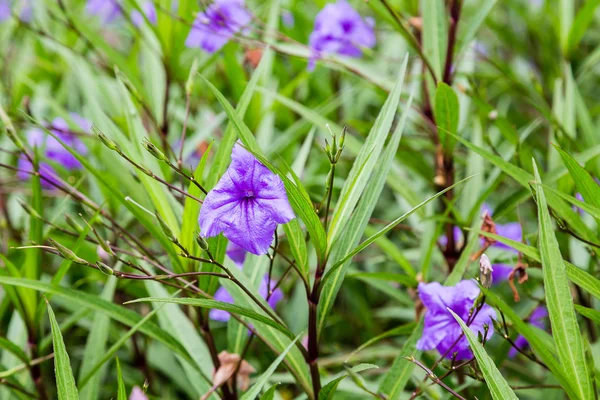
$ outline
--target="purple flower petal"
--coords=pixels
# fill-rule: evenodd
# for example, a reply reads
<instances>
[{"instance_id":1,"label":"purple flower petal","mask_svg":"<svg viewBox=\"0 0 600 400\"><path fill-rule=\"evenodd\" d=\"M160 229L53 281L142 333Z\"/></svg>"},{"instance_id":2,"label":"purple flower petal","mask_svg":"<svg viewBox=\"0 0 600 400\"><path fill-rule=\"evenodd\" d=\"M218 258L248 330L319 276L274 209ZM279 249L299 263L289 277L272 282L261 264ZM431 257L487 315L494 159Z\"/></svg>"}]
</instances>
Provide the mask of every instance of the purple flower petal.
<instances>
[{"instance_id":1,"label":"purple flower petal","mask_svg":"<svg viewBox=\"0 0 600 400\"><path fill-rule=\"evenodd\" d=\"M314 68L315 60L319 58L323 55L332 54L338 54L357 58L362 56L362 48L371 48L375 46L376 38L373 28L374 23L372 19L363 19L359 13L345 0L339 0L335 3L331 3L327 5L320 11L315 20L314 29L309 38L309 46L312 50L312 55L309 61L309 69Z\"/></svg>"},{"instance_id":2,"label":"purple flower petal","mask_svg":"<svg viewBox=\"0 0 600 400\"><path fill-rule=\"evenodd\" d=\"M44 162L40 162L38 166L41 177L40 182L42 187L46 189L53 189L57 188L51 183L60 184L60 180L56 172L52 166ZM18 166L19 171L17 173L18 178L24 181L30 180L32 175L27 172L33 172L34 170L33 166L29 160L23 155L18 159Z\"/></svg>"},{"instance_id":3,"label":"purple flower petal","mask_svg":"<svg viewBox=\"0 0 600 400\"><path fill-rule=\"evenodd\" d=\"M472 355L466 337L461 336L462 330L448 309L450 309L458 315L466 322L469 317L469 312L479 294L479 288L473 280L465 280L452 287L443 286L436 282L426 284L420 283L418 288L420 297L427 310L425 314L423 335L417 343L417 349L424 350L436 349L447 358L452 358L453 353L457 352L457 360L469 359ZM484 305L469 326L472 331L484 333L484 325L488 325L488 339L493 335L493 328L491 319L496 317L495 311L489 305Z\"/></svg>"},{"instance_id":4,"label":"purple flower petal","mask_svg":"<svg viewBox=\"0 0 600 400\"><path fill-rule=\"evenodd\" d=\"M99 17L103 23L107 24L112 22L121 15L121 9L119 4L117 0L88 0L86 6L86 12L90 15Z\"/></svg>"},{"instance_id":5,"label":"purple flower petal","mask_svg":"<svg viewBox=\"0 0 600 400\"><path fill-rule=\"evenodd\" d=\"M502 236L515 241L522 242L522 231L521 224L517 222L511 222L513 223L501 224L496 224L496 230L498 235ZM512 251L517 252L516 250L509 246L498 241L492 246L499 248Z\"/></svg>"},{"instance_id":6,"label":"purple flower petal","mask_svg":"<svg viewBox=\"0 0 600 400\"><path fill-rule=\"evenodd\" d=\"M546 326L545 321L548 315L548 312L545 306L537 306L531 314L529 319L529 323L534 326L541 329L545 329ZM524 350L529 346L529 342L521 334L515 339L514 343L518 348ZM509 357L514 357L519 353L513 346L509 352Z\"/></svg>"},{"instance_id":7,"label":"purple flower petal","mask_svg":"<svg viewBox=\"0 0 600 400\"><path fill-rule=\"evenodd\" d=\"M249 152L236 143L232 155L232 163L215 187L206 197L200 212L199 223L202 234L207 237L215 236L222 232L229 240L247 251L257 255L266 254L273 238L277 223L286 223L295 217L287 198L283 183L279 177L271 172L264 166Z\"/></svg>"},{"instance_id":8,"label":"purple flower petal","mask_svg":"<svg viewBox=\"0 0 600 400\"><path fill-rule=\"evenodd\" d=\"M234 304L234 299L224 287L220 287L216 292L214 296L215 300L219 301ZM209 312L209 318L216 321L220 321L225 322L230 319L230 314L226 311L215 309L211 309Z\"/></svg>"},{"instance_id":9,"label":"purple flower petal","mask_svg":"<svg viewBox=\"0 0 600 400\"><path fill-rule=\"evenodd\" d=\"M511 265L505 264L495 264L491 267L493 268L492 274L493 280L492 279L492 284L497 284L504 281L508 279L509 274L512 272L513 268Z\"/></svg>"},{"instance_id":10,"label":"purple flower petal","mask_svg":"<svg viewBox=\"0 0 600 400\"><path fill-rule=\"evenodd\" d=\"M157 16L155 7L153 1L146 1L141 7L144 14L148 20L149 24L156 25L157 23ZM140 11L134 9L131 13L131 18L132 22L136 27L140 27L144 22L144 17Z\"/></svg>"},{"instance_id":11,"label":"purple flower petal","mask_svg":"<svg viewBox=\"0 0 600 400\"><path fill-rule=\"evenodd\" d=\"M235 263L237 267L241 269L243 268L246 256L246 252L243 248L232 242L229 242L226 251L227 256Z\"/></svg>"},{"instance_id":12,"label":"purple flower petal","mask_svg":"<svg viewBox=\"0 0 600 400\"><path fill-rule=\"evenodd\" d=\"M11 8L10 4L8 0L0 0L0 22L6 21L6 20L10 19L11 15Z\"/></svg>"},{"instance_id":13,"label":"purple flower petal","mask_svg":"<svg viewBox=\"0 0 600 400\"><path fill-rule=\"evenodd\" d=\"M129 400L148 400L147 396L145 394L141 388L137 386L134 386L132 390L130 395Z\"/></svg>"},{"instance_id":14,"label":"purple flower petal","mask_svg":"<svg viewBox=\"0 0 600 400\"><path fill-rule=\"evenodd\" d=\"M198 47L210 53L218 52L232 37L250 23L252 16L245 6L243 0L215 0L212 4L207 7L205 11L198 14L185 43L186 47L194 48Z\"/></svg>"}]
</instances>

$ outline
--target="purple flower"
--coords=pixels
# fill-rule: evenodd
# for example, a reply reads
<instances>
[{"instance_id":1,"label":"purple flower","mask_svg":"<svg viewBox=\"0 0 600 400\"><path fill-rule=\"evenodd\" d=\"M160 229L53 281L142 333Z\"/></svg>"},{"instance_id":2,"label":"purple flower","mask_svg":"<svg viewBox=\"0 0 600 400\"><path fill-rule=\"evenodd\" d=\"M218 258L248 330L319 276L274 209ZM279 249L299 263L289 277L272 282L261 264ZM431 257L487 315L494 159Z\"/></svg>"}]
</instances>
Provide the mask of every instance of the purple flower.
<instances>
[{"instance_id":1,"label":"purple flower","mask_svg":"<svg viewBox=\"0 0 600 400\"><path fill-rule=\"evenodd\" d=\"M221 49L233 36L244 28L251 21L252 16L246 8L243 0L216 0L202 12L198 13L193 26L186 40L185 45L190 48L194 48L199 47L209 53L214 53Z\"/></svg>"},{"instance_id":2,"label":"purple flower","mask_svg":"<svg viewBox=\"0 0 600 400\"><path fill-rule=\"evenodd\" d=\"M234 304L234 299L224 287L220 287L214 295L214 300ZM209 317L213 320L225 322L229 320L230 314L224 310L211 309L209 312ZM279 301L283 300L283 292L278 288L273 291L271 296L267 302L270 307L274 309ZM268 278L266 275L259 285L258 293L262 298L266 299L268 294L268 288L267 286ZM270 280L270 288L272 291L276 284L276 280Z\"/></svg>"},{"instance_id":3,"label":"purple flower","mask_svg":"<svg viewBox=\"0 0 600 400\"><path fill-rule=\"evenodd\" d=\"M313 70L316 59L328 54L337 54L357 58L362 56L362 48L371 48L375 46L376 40L375 34L373 29L374 23L372 19L363 19L359 13L351 7L346 0L339 0L335 3L332 3L327 5L320 11L315 20L314 29L309 38L309 46L312 50L312 54L309 63L309 70Z\"/></svg>"},{"instance_id":4,"label":"purple flower","mask_svg":"<svg viewBox=\"0 0 600 400\"><path fill-rule=\"evenodd\" d=\"M117 0L88 0L86 6L86 12L91 15L99 17L103 23L107 24L112 22L121 15L121 8Z\"/></svg>"},{"instance_id":5,"label":"purple flower","mask_svg":"<svg viewBox=\"0 0 600 400\"><path fill-rule=\"evenodd\" d=\"M453 234L454 238L457 243L461 243L464 240L462 231L459 226L454 226L453 229ZM443 247L447 246L448 240L447 236L444 234L438 239L438 243Z\"/></svg>"},{"instance_id":6,"label":"purple flower","mask_svg":"<svg viewBox=\"0 0 600 400\"><path fill-rule=\"evenodd\" d=\"M60 184L60 180L53 167L47 163L43 162L39 162L38 166L38 170L41 176L40 182L42 187L46 189L54 189L55 187L51 182L56 184ZM33 172L34 170L33 166L29 160L23 155L21 155L18 160L18 166L19 171L17 173L18 178L24 181L28 181L32 175L28 172Z\"/></svg>"},{"instance_id":7,"label":"purple flower","mask_svg":"<svg viewBox=\"0 0 600 400\"><path fill-rule=\"evenodd\" d=\"M155 7L153 1L145 1L142 6L142 10L149 22L153 25L157 25L157 16ZM137 10L133 10L131 13L131 18L132 22L136 27L140 27L144 22L144 17L141 12Z\"/></svg>"},{"instance_id":8,"label":"purple flower","mask_svg":"<svg viewBox=\"0 0 600 400\"><path fill-rule=\"evenodd\" d=\"M229 242L226 251L227 256L235 263L237 267L241 269L243 268L246 256L246 252L243 248L232 242Z\"/></svg>"},{"instance_id":9,"label":"purple flower","mask_svg":"<svg viewBox=\"0 0 600 400\"><path fill-rule=\"evenodd\" d=\"M512 272L513 268L512 266L505 264L493 264L492 268L493 268L492 274L493 280L492 284L497 284L504 281L508 279L509 274Z\"/></svg>"},{"instance_id":10,"label":"purple flower","mask_svg":"<svg viewBox=\"0 0 600 400\"><path fill-rule=\"evenodd\" d=\"M10 4L8 0L0 0L0 22L10 19L11 15L11 8Z\"/></svg>"},{"instance_id":11,"label":"purple flower","mask_svg":"<svg viewBox=\"0 0 600 400\"><path fill-rule=\"evenodd\" d=\"M418 289L420 298L427 309L425 314L423 335L417 343L418 350L428 350L435 349L447 358L452 358L453 353L457 352L457 360L464 360L473 357L468 342L460 327L448 309L452 310L466 322L469 318L469 312L480 291L474 280L463 280L455 286L447 287L435 282L427 284L419 283ZM484 333L484 324L488 325L487 341L493 334L493 325L491 319L496 317L495 311L489 305L484 305L469 326L472 331Z\"/></svg>"},{"instance_id":12,"label":"purple flower","mask_svg":"<svg viewBox=\"0 0 600 400\"><path fill-rule=\"evenodd\" d=\"M136 386L134 386L132 390L130 395L129 400L148 400L148 398L140 387Z\"/></svg>"},{"instance_id":13,"label":"purple flower","mask_svg":"<svg viewBox=\"0 0 600 400\"><path fill-rule=\"evenodd\" d=\"M532 313L529 320L530 324L537 327L541 329L545 329L545 320L548 314L546 307L542 306L538 306ZM518 348L523 350L529 346L528 341L523 336L519 335L515 340L514 343ZM516 356L518 351L513 346L509 352L509 357L513 357Z\"/></svg>"},{"instance_id":14,"label":"purple flower","mask_svg":"<svg viewBox=\"0 0 600 400\"><path fill-rule=\"evenodd\" d=\"M29 143L33 146L43 146L45 143L45 154L47 158L60 164L67 169L72 170L81 168L81 164L76 157L64 148L55 138L36 128L33 133L32 139L34 143L30 140ZM70 147L77 151L81 155L87 155L87 148L79 138L70 133L70 129L68 123L62 118L58 117L53 120L50 129L58 138ZM87 125L79 126L84 131Z\"/></svg>"},{"instance_id":15,"label":"purple flower","mask_svg":"<svg viewBox=\"0 0 600 400\"><path fill-rule=\"evenodd\" d=\"M294 16L292 12L288 10L284 10L282 13L281 18L283 23L285 27L289 28L293 28L295 24L295 20Z\"/></svg>"},{"instance_id":16,"label":"purple flower","mask_svg":"<svg viewBox=\"0 0 600 400\"><path fill-rule=\"evenodd\" d=\"M24 22L28 23L29 21L30 23L33 18L33 0L21 0L20 4L18 5L20 6L19 13L19 19Z\"/></svg>"},{"instance_id":17,"label":"purple flower","mask_svg":"<svg viewBox=\"0 0 600 400\"><path fill-rule=\"evenodd\" d=\"M496 230L498 235L511 239L518 242L522 242L522 229L520 223L516 222L504 224L496 224ZM509 246L497 240L492 246L500 249L509 250L513 252L517 252L518 251Z\"/></svg>"},{"instance_id":18,"label":"purple flower","mask_svg":"<svg viewBox=\"0 0 600 400\"><path fill-rule=\"evenodd\" d=\"M270 171L238 143L233 148L231 164L216 186L207 194L200 212L199 221L201 233L207 237L212 237L222 233L231 241L247 251L257 255L266 254L272 241L277 224L284 224L296 217L288 201L286 192L281 178Z\"/></svg>"}]
</instances>

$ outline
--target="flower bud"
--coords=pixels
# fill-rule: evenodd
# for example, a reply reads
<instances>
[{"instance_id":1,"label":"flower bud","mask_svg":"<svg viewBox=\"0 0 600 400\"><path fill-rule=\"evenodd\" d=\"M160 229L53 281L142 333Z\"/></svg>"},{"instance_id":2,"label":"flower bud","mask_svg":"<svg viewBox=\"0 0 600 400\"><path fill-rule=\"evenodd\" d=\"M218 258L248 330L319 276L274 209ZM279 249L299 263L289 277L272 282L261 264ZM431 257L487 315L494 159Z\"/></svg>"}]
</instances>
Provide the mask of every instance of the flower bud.
<instances>
[{"instance_id":1,"label":"flower bud","mask_svg":"<svg viewBox=\"0 0 600 400\"><path fill-rule=\"evenodd\" d=\"M38 219L42 219L41 215L25 201L19 198L18 197L18 201L21 206L27 213L33 217Z\"/></svg>"},{"instance_id":2,"label":"flower bud","mask_svg":"<svg viewBox=\"0 0 600 400\"><path fill-rule=\"evenodd\" d=\"M82 226L77 223L69 214L65 214L64 216L66 221L68 225L78 233L82 233L84 231L83 230Z\"/></svg>"},{"instance_id":3,"label":"flower bud","mask_svg":"<svg viewBox=\"0 0 600 400\"><path fill-rule=\"evenodd\" d=\"M87 261L79 257L72 251L58 242L51 238L48 239L48 240L60 254L62 257L78 264L89 265Z\"/></svg>"},{"instance_id":4,"label":"flower bud","mask_svg":"<svg viewBox=\"0 0 600 400\"><path fill-rule=\"evenodd\" d=\"M169 160L161 150L160 150L153 144L149 141L144 139L143 144L144 148L154 157L158 159L159 161L163 161L168 162Z\"/></svg>"},{"instance_id":5,"label":"flower bud","mask_svg":"<svg viewBox=\"0 0 600 400\"><path fill-rule=\"evenodd\" d=\"M92 132L94 132L102 143L108 148L111 150L115 151L120 152L120 150L116 143L105 135L96 125L92 125Z\"/></svg>"},{"instance_id":6,"label":"flower bud","mask_svg":"<svg viewBox=\"0 0 600 400\"><path fill-rule=\"evenodd\" d=\"M196 241L198 245L202 250L207 251L209 250L209 245L207 241L199 234L196 237Z\"/></svg>"},{"instance_id":7,"label":"flower bud","mask_svg":"<svg viewBox=\"0 0 600 400\"><path fill-rule=\"evenodd\" d=\"M175 243L177 240L174 235L172 231L165 221L162 218L158 212L155 212L155 215L163 232L167 237L170 240Z\"/></svg>"},{"instance_id":8,"label":"flower bud","mask_svg":"<svg viewBox=\"0 0 600 400\"><path fill-rule=\"evenodd\" d=\"M22 141L20 139L16 134L13 127L12 126L8 126L5 130L7 134L7 135L19 150L23 151L25 148Z\"/></svg>"},{"instance_id":9,"label":"flower bud","mask_svg":"<svg viewBox=\"0 0 600 400\"><path fill-rule=\"evenodd\" d=\"M111 276L114 275L114 271L112 268L105 264L97 260L96 265L100 271L107 275Z\"/></svg>"},{"instance_id":10,"label":"flower bud","mask_svg":"<svg viewBox=\"0 0 600 400\"><path fill-rule=\"evenodd\" d=\"M480 281L483 287L488 288L492 285L493 279L493 269L490 260L486 254L482 254L480 258Z\"/></svg>"}]
</instances>

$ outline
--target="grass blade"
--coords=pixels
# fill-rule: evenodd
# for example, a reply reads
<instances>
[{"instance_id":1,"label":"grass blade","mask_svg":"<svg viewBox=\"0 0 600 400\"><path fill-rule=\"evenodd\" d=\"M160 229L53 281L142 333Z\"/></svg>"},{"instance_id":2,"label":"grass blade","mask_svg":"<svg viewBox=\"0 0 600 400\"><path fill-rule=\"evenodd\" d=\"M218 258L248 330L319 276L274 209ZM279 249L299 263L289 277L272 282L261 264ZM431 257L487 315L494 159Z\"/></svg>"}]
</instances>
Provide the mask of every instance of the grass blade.
<instances>
[{"instance_id":1,"label":"grass blade","mask_svg":"<svg viewBox=\"0 0 600 400\"><path fill-rule=\"evenodd\" d=\"M52 333L53 340L55 372L58 397L59 400L78 400L78 393L71 367L68 353L67 352L59 326L56 320L55 315L49 303L48 304L48 312Z\"/></svg>"}]
</instances>

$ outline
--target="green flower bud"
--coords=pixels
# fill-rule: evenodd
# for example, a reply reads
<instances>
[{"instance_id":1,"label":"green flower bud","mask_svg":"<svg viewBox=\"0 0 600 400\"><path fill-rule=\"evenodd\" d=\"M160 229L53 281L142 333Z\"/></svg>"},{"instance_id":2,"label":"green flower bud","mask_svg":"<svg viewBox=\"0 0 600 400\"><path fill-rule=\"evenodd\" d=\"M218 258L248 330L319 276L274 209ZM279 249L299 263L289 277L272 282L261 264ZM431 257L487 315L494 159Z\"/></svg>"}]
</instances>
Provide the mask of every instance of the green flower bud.
<instances>
[{"instance_id":1,"label":"green flower bud","mask_svg":"<svg viewBox=\"0 0 600 400\"><path fill-rule=\"evenodd\" d=\"M96 265L100 271L107 275L111 276L114 275L114 271L112 268L105 264L97 260Z\"/></svg>"},{"instance_id":2,"label":"green flower bud","mask_svg":"<svg viewBox=\"0 0 600 400\"><path fill-rule=\"evenodd\" d=\"M207 241L198 233L198 234L196 237L196 241L198 245L202 250L207 251L209 250L209 245Z\"/></svg>"},{"instance_id":3,"label":"green flower bud","mask_svg":"<svg viewBox=\"0 0 600 400\"><path fill-rule=\"evenodd\" d=\"M24 151L25 149L23 143L17 135L12 126L8 126L5 130L7 134L7 135L19 150Z\"/></svg>"},{"instance_id":4,"label":"green flower bud","mask_svg":"<svg viewBox=\"0 0 600 400\"><path fill-rule=\"evenodd\" d=\"M77 223L69 214L65 214L64 216L67 223L70 227L76 231L76 232L81 233L83 232L83 230L82 226Z\"/></svg>"},{"instance_id":5,"label":"green flower bud","mask_svg":"<svg viewBox=\"0 0 600 400\"><path fill-rule=\"evenodd\" d=\"M90 264L87 261L79 257L72 251L58 242L51 238L48 239L48 240L60 254L64 258L78 264L86 265Z\"/></svg>"},{"instance_id":6,"label":"green flower bud","mask_svg":"<svg viewBox=\"0 0 600 400\"><path fill-rule=\"evenodd\" d=\"M153 144L148 140L144 140L143 143L144 148L154 157L158 159L159 161L163 161L168 162L169 160L161 150L160 150Z\"/></svg>"},{"instance_id":7,"label":"green flower bud","mask_svg":"<svg viewBox=\"0 0 600 400\"><path fill-rule=\"evenodd\" d=\"M92 132L95 133L100 140L105 146L111 150L115 151L120 152L120 150L116 143L106 136L96 125L92 125Z\"/></svg>"},{"instance_id":8,"label":"green flower bud","mask_svg":"<svg viewBox=\"0 0 600 400\"><path fill-rule=\"evenodd\" d=\"M158 212L155 212L155 215L163 232L168 239L175 243L179 240L175 237L172 231L165 221L162 218Z\"/></svg>"},{"instance_id":9,"label":"green flower bud","mask_svg":"<svg viewBox=\"0 0 600 400\"><path fill-rule=\"evenodd\" d=\"M18 201L21 206L27 213L33 217L38 219L42 219L41 215L26 202L23 200L19 198L18 197Z\"/></svg>"}]
</instances>

